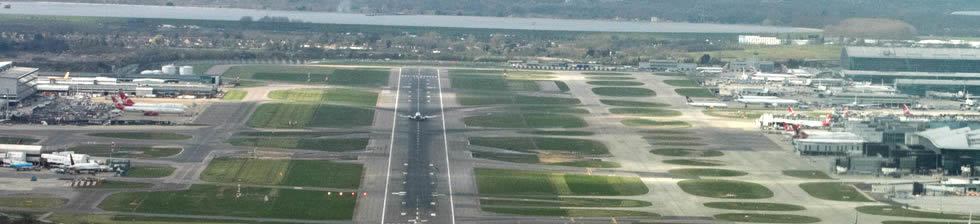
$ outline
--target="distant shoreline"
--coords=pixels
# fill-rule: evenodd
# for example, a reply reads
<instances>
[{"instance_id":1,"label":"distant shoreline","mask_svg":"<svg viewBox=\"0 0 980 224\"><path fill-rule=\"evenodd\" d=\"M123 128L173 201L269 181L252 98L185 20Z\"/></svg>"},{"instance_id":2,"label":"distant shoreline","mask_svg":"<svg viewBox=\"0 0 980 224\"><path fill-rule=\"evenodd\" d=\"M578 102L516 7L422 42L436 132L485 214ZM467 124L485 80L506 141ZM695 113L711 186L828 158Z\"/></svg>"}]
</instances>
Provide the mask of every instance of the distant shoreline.
<instances>
[{"instance_id":1,"label":"distant shoreline","mask_svg":"<svg viewBox=\"0 0 980 224\"><path fill-rule=\"evenodd\" d=\"M247 16L257 19L265 16L276 17L284 17L305 22L327 24L402 26L461 28L557 31L600 32L665 33L717 33L721 34L792 33L823 32L819 29L752 25L693 23L666 22L660 23L624 21L526 18L428 15L374 15L347 13L300 11L261 10L251 9L186 6L174 6L86 3L40 2L16 2L11 9L0 10L0 14L46 15L106 17L129 18L179 19L216 20L235 21Z\"/></svg>"}]
</instances>

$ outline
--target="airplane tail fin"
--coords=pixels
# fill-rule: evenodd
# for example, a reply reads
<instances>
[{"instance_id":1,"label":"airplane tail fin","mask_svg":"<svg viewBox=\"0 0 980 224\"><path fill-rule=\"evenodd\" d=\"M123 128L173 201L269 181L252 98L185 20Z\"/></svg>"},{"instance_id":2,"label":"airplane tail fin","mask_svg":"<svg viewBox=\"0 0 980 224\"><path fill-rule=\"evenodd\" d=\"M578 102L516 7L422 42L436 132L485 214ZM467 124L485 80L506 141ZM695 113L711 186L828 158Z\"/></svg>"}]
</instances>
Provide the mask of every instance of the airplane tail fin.
<instances>
[{"instance_id":1,"label":"airplane tail fin","mask_svg":"<svg viewBox=\"0 0 980 224\"><path fill-rule=\"evenodd\" d=\"M23 139L18 139L17 143L15 143L19 145L23 144Z\"/></svg>"},{"instance_id":2,"label":"airplane tail fin","mask_svg":"<svg viewBox=\"0 0 980 224\"><path fill-rule=\"evenodd\" d=\"M120 103L116 103L115 106L116 108L120 110L124 110L125 107L121 104Z\"/></svg>"},{"instance_id":3,"label":"airplane tail fin","mask_svg":"<svg viewBox=\"0 0 980 224\"><path fill-rule=\"evenodd\" d=\"M70 75L70 72L66 72L64 77L63 78L63 79L68 80Z\"/></svg>"},{"instance_id":4,"label":"airplane tail fin","mask_svg":"<svg viewBox=\"0 0 980 224\"><path fill-rule=\"evenodd\" d=\"M688 103L692 103L694 101L688 96L686 96L686 100Z\"/></svg>"},{"instance_id":5,"label":"airplane tail fin","mask_svg":"<svg viewBox=\"0 0 980 224\"><path fill-rule=\"evenodd\" d=\"M829 114L828 115L824 121L823 122L823 126L830 126L832 121L831 122L832 114L833 113Z\"/></svg>"},{"instance_id":6,"label":"airplane tail fin","mask_svg":"<svg viewBox=\"0 0 980 224\"><path fill-rule=\"evenodd\" d=\"M71 153L69 153L68 156L70 160L70 165L73 166L75 165L75 163L73 159L73 157Z\"/></svg>"},{"instance_id":7,"label":"airplane tail fin","mask_svg":"<svg viewBox=\"0 0 980 224\"><path fill-rule=\"evenodd\" d=\"M126 104L128 106L132 106L136 103L131 99L127 98L125 102L123 103Z\"/></svg>"},{"instance_id":8,"label":"airplane tail fin","mask_svg":"<svg viewBox=\"0 0 980 224\"><path fill-rule=\"evenodd\" d=\"M846 106L843 106L842 109L842 113L844 117L845 115L845 118L848 114L848 110Z\"/></svg>"},{"instance_id":9,"label":"airplane tail fin","mask_svg":"<svg viewBox=\"0 0 980 224\"><path fill-rule=\"evenodd\" d=\"M902 104L902 108L905 115L910 115L912 114L910 109L908 108L906 104Z\"/></svg>"},{"instance_id":10,"label":"airplane tail fin","mask_svg":"<svg viewBox=\"0 0 980 224\"><path fill-rule=\"evenodd\" d=\"M789 105L788 110L789 115L796 115L795 111L793 109L791 105L790 107Z\"/></svg>"}]
</instances>

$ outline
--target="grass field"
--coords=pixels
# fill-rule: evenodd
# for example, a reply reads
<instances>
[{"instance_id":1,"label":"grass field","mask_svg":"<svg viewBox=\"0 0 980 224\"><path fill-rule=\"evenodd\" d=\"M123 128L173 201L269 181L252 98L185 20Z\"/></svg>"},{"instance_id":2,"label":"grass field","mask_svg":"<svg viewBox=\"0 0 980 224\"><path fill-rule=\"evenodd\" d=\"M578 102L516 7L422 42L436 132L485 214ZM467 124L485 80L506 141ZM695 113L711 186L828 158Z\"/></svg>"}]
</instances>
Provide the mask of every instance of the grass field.
<instances>
[{"instance_id":1,"label":"grass field","mask_svg":"<svg viewBox=\"0 0 980 224\"><path fill-rule=\"evenodd\" d=\"M685 74L684 73L670 72L653 72L653 75L663 76L667 76L678 77L685 76Z\"/></svg>"},{"instance_id":2,"label":"grass field","mask_svg":"<svg viewBox=\"0 0 980 224\"><path fill-rule=\"evenodd\" d=\"M242 79L244 80L237 80L238 86L234 87L237 88L244 88L257 87L266 86L266 82L254 80L248 80ZM228 82L235 83L235 81L234 81L230 81Z\"/></svg>"},{"instance_id":3,"label":"grass field","mask_svg":"<svg viewBox=\"0 0 980 224\"><path fill-rule=\"evenodd\" d=\"M712 208L734 210L766 211L801 211L806 209L805 207L796 205L779 203L753 202L709 202L702 205Z\"/></svg>"},{"instance_id":4,"label":"grass field","mask_svg":"<svg viewBox=\"0 0 980 224\"><path fill-rule=\"evenodd\" d=\"M783 175L807 179L834 179L825 173L823 171L813 170L785 170L781 172Z\"/></svg>"},{"instance_id":5,"label":"grass field","mask_svg":"<svg viewBox=\"0 0 980 224\"><path fill-rule=\"evenodd\" d=\"M348 86L356 86L375 87L387 85L389 75L389 71L385 69L340 69L324 67L308 66L254 65L236 66L231 68L222 75L222 78L230 80L235 78L282 82L337 85Z\"/></svg>"},{"instance_id":6,"label":"grass field","mask_svg":"<svg viewBox=\"0 0 980 224\"><path fill-rule=\"evenodd\" d=\"M587 75L602 75L621 76L626 76L631 74L625 73L607 72L583 72L580 74Z\"/></svg>"},{"instance_id":7,"label":"grass field","mask_svg":"<svg viewBox=\"0 0 980 224\"><path fill-rule=\"evenodd\" d=\"M573 167L579 167L600 168L620 168L621 164L615 162L607 161L603 161L599 159L588 159L586 160L570 161L566 162L548 163L548 165L568 166Z\"/></svg>"},{"instance_id":8,"label":"grass field","mask_svg":"<svg viewBox=\"0 0 980 224\"><path fill-rule=\"evenodd\" d=\"M856 208L857 211L862 213L874 215L919 218L941 219L964 220L968 220L970 215L942 213L919 211L907 209L899 206L861 206Z\"/></svg>"},{"instance_id":9,"label":"grass field","mask_svg":"<svg viewBox=\"0 0 980 224\"><path fill-rule=\"evenodd\" d=\"M280 103L266 103L258 107L248 120L247 125L254 128L269 128L292 129L311 127L336 127L340 128L347 127L372 125L375 110L355 107L320 104Z\"/></svg>"},{"instance_id":10,"label":"grass field","mask_svg":"<svg viewBox=\"0 0 980 224\"><path fill-rule=\"evenodd\" d=\"M777 46L746 46L741 50L708 51L706 52L692 52L686 53L686 56L697 58L705 54L715 57L723 56L727 58L734 58L737 60L746 60L756 58L764 58L768 60L779 61L785 61L791 59L822 60L836 60L840 58L842 46L820 45L779 45Z\"/></svg>"},{"instance_id":11,"label":"grass field","mask_svg":"<svg viewBox=\"0 0 980 224\"><path fill-rule=\"evenodd\" d=\"M375 106L379 94L375 92L338 88L331 88L329 89L309 89L287 90L278 90L270 92L268 97L272 99L284 100L292 102L319 103L325 102L345 104L349 105L371 107Z\"/></svg>"},{"instance_id":12,"label":"grass field","mask_svg":"<svg viewBox=\"0 0 980 224\"><path fill-rule=\"evenodd\" d=\"M631 81L617 81L613 80L611 81L587 81L586 83L588 84L600 86L641 86L645 84L641 82Z\"/></svg>"},{"instance_id":13,"label":"grass field","mask_svg":"<svg viewBox=\"0 0 980 224\"><path fill-rule=\"evenodd\" d=\"M584 159L572 161L551 163L543 163L539 157L535 154L498 153L476 151L472 151L472 157L477 158L494 160L518 163L552 165L576 167L605 168L618 168L622 166L616 162L603 161L595 159Z\"/></svg>"},{"instance_id":14,"label":"grass field","mask_svg":"<svg viewBox=\"0 0 980 224\"><path fill-rule=\"evenodd\" d=\"M810 195L814 197L826 200L860 202L869 202L873 201L864 196L855 188L849 184L833 182L825 182L821 183L805 183L798 185Z\"/></svg>"},{"instance_id":15,"label":"grass field","mask_svg":"<svg viewBox=\"0 0 980 224\"><path fill-rule=\"evenodd\" d=\"M698 196L706 197L730 199L761 199L773 197L773 192L759 184L744 181L724 180L701 179L695 180L684 180L677 183L681 189L687 193Z\"/></svg>"},{"instance_id":16,"label":"grass field","mask_svg":"<svg viewBox=\"0 0 980 224\"><path fill-rule=\"evenodd\" d=\"M193 136L188 135L173 133L149 132L112 132L108 133L91 133L86 135L98 137L114 138L129 139L152 140L182 140L189 139Z\"/></svg>"},{"instance_id":17,"label":"grass field","mask_svg":"<svg viewBox=\"0 0 980 224\"><path fill-rule=\"evenodd\" d=\"M222 186L197 184L191 186L189 190L179 191L147 192L127 192L114 194L106 198L98 207L108 211L171 214L249 217L317 220L348 220L352 219L356 197L346 196L327 195L320 191L247 187L241 187L241 197L236 197L237 190L236 186Z\"/></svg>"},{"instance_id":18,"label":"grass field","mask_svg":"<svg viewBox=\"0 0 980 224\"><path fill-rule=\"evenodd\" d=\"M531 216L558 216L581 217L659 217L659 214L639 211L621 210L582 209L541 208L513 208L491 207L486 207L481 210L495 213Z\"/></svg>"},{"instance_id":19,"label":"grass field","mask_svg":"<svg viewBox=\"0 0 980 224\"><path fill-rule=\"evenodd\" d=\"M565 82L561 81L554 81L554 82L561 92L566 92L570 91L570 87Z\"/></svg>"},{"instance_id":20,"label":"grass field","mask_svg":"<svg viewBox=\"0 0 980 224\"><path fill-rule=\"evenodd\" d=\"M647 134L655 134L674 135L682 135L693 134L694 132L689 130L681 129L649 129L645 130L641 130L638 132L642 133Z\"/></svg>"},{"instance_id":21,"label":"grass field","mask_svg":"<svg viewBox=\"0 0 980 224\"><path fill-rule=\"evenodd\" d=\"M201 174L201 180L222 183L236 183L268 185L319 187L354 189L359 187L363 166L359 164L339 163L323 160L286 160L227 158L216 158L210 162L208 166Z\"/></svg>"},{"instance_id":22,"label":"grass field","mask_svg":"<svg viewBox=\"0 0 980 224\"><path fill-rule=\"evenodd\" d=\"M0 199L0 207L25 208L30 208L45 209L56 208L60 207L64 205L68 202L68 199L61 198L45 197L4 197Z\"/></svg>"},{"instance_id":23,"label":"grass field","mask_svg":"<svg viewBox=\"0 0 980 224\"><path fill-rule=\"evenodd\" d=\"M39 141L40 140L32 138L26 137L6 136L0 136L0 144L18 144L18 141L19 143L28 145L33 144Z\"/></svg>"},{"instance_id":24,"label":"grass field","mask_svg":"<svg viewBox=\"0 0 980 224\"><path fill-rule=\"evenodd\" d=\"M694 136L672 135L654 135L652 136L647 136L643 137L644 139L651 140L676 141L686 141L691 142L700 141L702 137Z\"/></svg>"},{"instance_id":25,"label":"grass field","mask_svg":"<svg viewBox=\"0 0 980 224\"><path fill-rule=\"evenodd\" d=\"M627 77L609 76L586 76L588 77L584 77L588 80L635 80L635 78L633 77Z\"/></svg>"},{"instance_id":26,"label":"grass field","mask_svg":"<svg viewBox=\"0 0 980 224\"><path fill-rule=\"evenodd\" d=\"M248 92L243 90L230 90L225 92L225 94L222 98L222 100L229 101L238 101L243 99L247 96Z\"/></svg>"},{"instance_id":27,"label":"grass field","mask_svg":"<svg viewBox=\"0 0 980 224\"><path fill-rule=\"evenodd\" d=\"M743 176L749 174L741 171L722 169L694 168L687 168L685 169L673 169L668 171L670 174L682 176L708 177L728 177Z\"/></svg>"},{"instance_id":28,"label":"grass field","mask_svg":"<svg viewBox=\"0 0 980 224\"><path fill-rule=\"evenodd\" d=\"M480 206L509 206L532 207L643 207L650 206L653 204L646 201L622 199L581 198L495 198L491 199L480 199Z\"/></svg>"},{"instance_id":29,"label":"grass field","mask_svg":"<svg viewBox=\"0 0 980 224\"><path fill-rule=\"evenodd\" d=\"M628 97L647 97L656 96L656 93L652 90L644 88L628 87L597 87L592 89L593 93L600 96Z\"/></svg>"},{"instance_id":30,"label":"grass field","mask_svg":"<svg viewBox=\"0 0 980 224\"><path fill-rule=\"evenodd\" d=\"M567 106L551 106L545 105L547 106L518 106L514 108L523 112L529 112L552 113L560 113L581 114L589 114L588 110L582 108Z\"/></svg>"},{"instance_id":31,"label":"grass field","mask_svg":"<svg viewBox=\"0 0 980 224\"><path fill-rule=\"evenodd\" d=\"M463 93L458 95L458 102L462 105L471 106L488 105L511 104L540 105L572 105L581 104L580 100L575 98L553 97L526 96L522 95L495 94L485 93L478 94L476 93Z\"/></svg>"},{"instance_id":32,"label":"grass field","mask_svg":"<svg viewBox=\"0 0 980 224\"><path fill-rule=\"evenodd\" d=\"M677 87L697 87L698 83L696 81L688 80L684 79L686 80L664 80L663 82L666 84Z\"/></svg>"},{"instance_id":33,"label":"grass field","mask_svg":"<svg viewBox=\"0 0 980 224\"><path fill-rule=\"evenodd\" d=\"M714 95L709 89L703 88L678 88L674 90L678 94L683 96L694 97L714 97Z\"/></svg>"},{"instance_id":34,"label":"grass field","mask_svg":"<svg viewBox=\"0 0 980 224\"><path fill-rule=\"evenodd\" d=\"M573 115L559 114L527 113L492 113L494 114L465 117L463 120L467 126L503 128L580 128L588 126L583 119Z\"/></svg>"},{"instance_id":35,"label":"grass field","mask_svg":"<svg viewBox=\"0 0 980 224\"><path fill-rule=\"evenodd\" d=\"M268 132L240 132L235 134L235 136L262 137L309 137L311 138L329 136L335 136L352 134L367 133L362 131L318 131L314 132L306 131L270 131Z\"/></svg>"},{"instance_id":36,"label":"grass field","mask_svg":"<svg viewBox=\"0 0 980 224\"><path fill-rule=\"evenodd\" d=\"M771 223L816 223L821 222L821 219L814 217L797 215L783 214L765 214L743 213L726 213L724 214L720 214L713 216L716 218L722 220L737 222Z\"/></svg>"},{"instance_id":37,"label":"grass field","mask_svg":"<svg viewBox=\"0 0 980 224\"><path fill-rule=\"evenodd\" d=\"M300 149L321 151L334 152L343 152L361 150L367 146L368 138L350 138L328 139L315 139L303 138L282 137L278 138L236 138L229 140L230 144L238 146L263 147L289 149Z\"/></svg>"},{"instance_id":38,"label":"grass field","mask_svg":"<svg viewBox=\"0 0 980 224\"><path fill-rule=\"evenodd\" d=\"M613 106L634 107L662 107L671 106L668 104L648 102L635 101L617 100L603 99L599 99L602 104Z\"/></svg>"},{"instance_id":39,"label":"grass field","mask_svg":"<svg viewBox=\"0 0 980 224\"><path fill-rule=\"evenodd\" d=\"M501 70L450 70L450 83L453 88L463 90L511 91L539 91L540 89L534 80L544 80L556 78L553 73L536 71L511 71L505 72ZM562 84L556 83L561 91L568 91L562 88Z\"/></svg>"},{"instance_id":40,"label":"grass field","mask_svg":"<svg viewBox=\"0 0 980 224\"><path fill-rule=\"evenodd\" d=\"M725 164L721 161L716 160L694 159L674 159L672 160L664 160L663 163L670 164L680 165L697 166L722 166Z\"/></svg>"},{"instance_id":41,"label":"grass field","mask_svg":"<svg viewBox=\"0 0 980 224\"><path fill-rule=\"evenodd\" d=\"M723 152L715 150L699 150L676 148L664 148L660 149L656 149L649 151L654 154L666 156L683 157L712 157L723 156L724 154Z\"/></svg>"},{"instance_id":42,"label":"grass field","mask_svg":"<svg viewBox=\"0 0 980 224\"><path fill-rule=\"evenodd\" d=\"M131 158L158 158L172 156L181 152L183 148L171 147L161 147L141 145L125 145L117 144L112 152L112 157ZM110 153L110 144L86 144L84 145L79 145L69 148L68 151L73 151L80 154L87 154L93 156L108 157Z\"/></svg>"},{"instance_id":43,"label":"grass field","mask_svg":"<svg viewBox=\"0 0 980 224\"><path fill-rule=\"evenodd\" d=\"M165 167L143 166L134 166L129 169L125 172L125 177L136 178L156 178L169 176L176 169L172 167Z\"/></svg>"},{"instance_id":44,"label":"grass field","mask_svg":"<svg viewBox=\"0 0 980 224\"><path fill-rule=\"evenodd\" d=\"M499 148L523 152L532 152L536 150L564 151L589 155L601 155L608 154L608 149L603 143L593 140L564 138L542 137L470 137L469 141L471 145Z\"/></svg>"},{"instance_id":45,"label":"grass field","mask_svg":"<svg viewBox=\"0 0 980 224\"><path fill-rule=\"evenodd\" d=\"M239 220L204 219L182 218L145 216L127 215L113 215L91 214L55 213L54 213L47 218L56 223L78 224L87 223L112 224L180 224L192 223L215 224L253 223L259 223ZM277 224L279 223L262 222L269 224Z\"/></svg>"},{"instance_id":46,"label":"grass field","mask_svg":"<svg viewBox=\"0 0 980 224\"><path fill-rule=\"evenodd\" d=\"M666 117L679 116L683 114L680 111L664 109L652 108L610 108L609 112L613 114L623 114L640 116L661 117Z\"/></svg>"},{"instance_id":47,"label":"grass field","mask_svg":"<svg viewBox=\"0 0 980 224\"><path fill-rule=\"evenodd\" d=\"M634 127L661 127L665 126L686 127L690 127L690 124L684 121L658 121L646 119L625 119L620 121L624 125Z\"/></svg>"},{"instance_id":48,"label":"grass field","mask_svg":"<svg viewBox=\"0 0 980 224\"><path fill-rule=\"evenodd\" d=\"M529 196L538 195L542 196L569 195L612 196L625 196L645 194L649 191L639 178L633 177L595 176L532 171L474 168L479 194L484 195L524 195Z\"/></svg>"},{"instance_id":49,"label":"grass field","mask_svg":"<svg viewBox=\"0 0 980 224\"><path fill-rule=\"evenodd\" d=\"M540 135L544 135L565 136L590 136L594 135L594 132L588 131L554 131L540 130L536 130L534 131L520 131L519 133L531 134Z\"/></svg>"}]
</instances>

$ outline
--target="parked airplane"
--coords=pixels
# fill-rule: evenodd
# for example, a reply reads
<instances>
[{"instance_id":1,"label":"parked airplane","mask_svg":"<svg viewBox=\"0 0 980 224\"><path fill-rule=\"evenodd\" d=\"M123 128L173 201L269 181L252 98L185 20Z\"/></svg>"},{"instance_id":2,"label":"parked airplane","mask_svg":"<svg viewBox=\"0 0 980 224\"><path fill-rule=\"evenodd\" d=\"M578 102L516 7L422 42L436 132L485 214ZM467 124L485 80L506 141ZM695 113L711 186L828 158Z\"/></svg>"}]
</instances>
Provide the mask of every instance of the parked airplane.
<instances>
[{"instance_id":1,"label":"parked airplane","mask_svg":"<svg viewBox=\"0 0 980 224\"><path fill-rule=\"evenodd\" d=\"M123 92L119 92L120 99L122 103L124 106L147 107L154 107L177 108L184 109L188 108L186 105L177 103L161 103L157 104L145 103L136 103L124 93Z\"/></svg>"},{"instance_id":2,"label":"parked airplane","mask_svg":"<svg viewBox=\"0 0 980 224\"><path fill-rule=\"evenodd\" d=\"M69 80L70 72L66 72L64 77L61 79L65 80ZM56 77L48 77L49 80L55 80L59 78Z\"/></svg>"},{"instance_id":3,"label":"parked airplane","mask_svg":"<svg viewBox=\"0 0 980 224\"><path fill-rule=\"evenodd\" d=\"M799 126L804 127L826 127L831 125L831 122L832 114L828 114L828 115L823 121L803 120L788 120L790 119L783 120L777 119L774 121L778 122L781 122Z\"/></svg>"},{"instance_id":4,"label":"parked airplane","mask_svg":"<svg viewBox=\"0 0 980 224\"><path fill-rule=\"evenodd\" d=\"M792 106L789 106L788 109L788 115L792 116L796 116L797 115L793 109Z\"/></svg>"},{"instance_id":5,"label":"parked airplane","mask_svg":"<svg viewBox=\"0 0 980 224\"><path fill-rule=\"evenodd\" d=\"M700 102L695 102L689 97L687 97L687 105L692 106L698 107L715 108L715 107L722 108L727 108L728 106L727 104L723 103Z\"/></svg>"},{"instance_id":6,"label":"parked airplane","mask_svg":"<svg viewBox=\"0 0 980 224\"><path fill-rule=\"evenodd\" d=\"M32 163L20 162L22 163L18 163L12 164L8 167L16 169L18 171L33 170L37 170L38 168L39 167L35 167Z\"/></svg>"},{"instance_id":7,"label":"parked airplane","mask_svg":"<svg viewBox=\"0 0 980 224\"><path fill-rule=\"evenodd\" d=\"M66 168L68 169L78 171L98 171L102 169L103 169L103 167L97 163L93 162L81 163L77 164L74 162L74 158L69 154L70 165Z\"/></svg>"},{"instance_id":8,"label":"parked airplane","mask_svg":"<svg viewBox=\"0 0 980 224\"><path fill-rule=\"evenodd\" d=\"M177 108L155 107L148 107L132 106L128 107L123 105L119 103L116 103L115 106L118 109L123 111L140 112L144 113L146 115L151 114L149 115L154 115L158 113L183 113L185 109Z\"/></svg>"},{"instance_id":9,"label":"parked airplane","mask_svg":"<svg viewBox=\"0 0 980 224\"><path fill-rule=\"evenodd\" d=\"M912 115L912 113L910 109L908 108L906 104L902 104L902 108L904 113L904 115L909 116L907 115Z\"/></svg>"}]
</instances>

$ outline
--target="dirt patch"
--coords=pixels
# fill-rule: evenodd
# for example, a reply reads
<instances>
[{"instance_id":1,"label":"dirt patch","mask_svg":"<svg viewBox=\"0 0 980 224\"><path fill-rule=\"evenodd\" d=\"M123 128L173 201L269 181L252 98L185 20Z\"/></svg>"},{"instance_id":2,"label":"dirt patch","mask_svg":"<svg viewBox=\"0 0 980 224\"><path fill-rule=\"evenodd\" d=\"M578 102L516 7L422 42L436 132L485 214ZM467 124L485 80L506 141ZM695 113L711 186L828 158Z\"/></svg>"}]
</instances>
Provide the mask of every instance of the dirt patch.
<instances>
[{"instance_id":1,"label":"dirt patch","mask_svg":"<svg viewBox=\"0 0 980 224\"><path fill-rule=\"evenodd\" d=\"M553 163L572 162L579 161L584 158L576 153L556 151L540 150L535 150L538 154L539 159L541 163Z\"/></svg>"}]
</instances>

